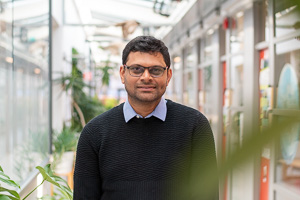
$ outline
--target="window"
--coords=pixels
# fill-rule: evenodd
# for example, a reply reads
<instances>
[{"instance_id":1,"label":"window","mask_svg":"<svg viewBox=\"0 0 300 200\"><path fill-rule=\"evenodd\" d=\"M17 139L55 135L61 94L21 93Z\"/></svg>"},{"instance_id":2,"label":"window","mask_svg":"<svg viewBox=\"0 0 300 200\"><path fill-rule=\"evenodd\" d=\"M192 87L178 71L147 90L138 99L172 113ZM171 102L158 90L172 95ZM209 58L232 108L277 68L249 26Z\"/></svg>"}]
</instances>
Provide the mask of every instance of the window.
<instances>
[{"instance_id":1,"label":"window","mask_svg":"<svg viewBox=\"0 0 300 200\"><path fill-rule=\"evenodd\" d=\"M244 15L243 11L239 11L234 17L232 17L231 25L230 44L230 50L232 54L237 53L244 49Z\"/></svg>"},{"instance_id":2,"label":"window","mask_svg":"<svg viewBox=\"0 0 300 200\"><path fill-rule=\"evenodd\" d=\"M48 62L49 50L49 0L23 0L21 1L5 1L1 3L0 21L1 25L0 38L0 121L0 163L2 167L11 178L23 184L36 166L41 164L48 157L49 147L49 91L48 70L49 66Z\"/></svg>"},{"instance_id":3,"label":"window","mask_svg":"<svg viewBox=\"0 0 300 200\"><path fill-rule=\"evenodd\" d=\"M197 44L199 44L195 41L193 41L189 43L185 49L185 54L184 61L185 63L183 79L184 84L183 97L183 103L193 107L195 107L196 92L196 88L194 86L196 78L196 76L195 71L198 65L198 59Z\"/></svg>"},{"instance_id":4,"label":"window","mask_svg":"<svg viewBox=\"0 0 300 200\"><path fill-rule=\"evenodd\" d=\"M299 185L300 179L300 147L299 142L300 128L300 124L296 124L295 126L289 128L281 137L278 145L276 157L276 180L275 178L276 186L276 199L293 199L292 196L300 195ZM300 110L299 85L299 80L300 64L299 60L300 54L300 46L298 42L298 50L293 50L295 46L290 46L288 42L295 43L295 39L288 41L276 44L276 67L278 70L278 84L276 104L276 109L291 110ZM281 120L288 116L277 116L277 120ZM289 49L292 51L287 51Z\"/></svg>"}]
</instances>

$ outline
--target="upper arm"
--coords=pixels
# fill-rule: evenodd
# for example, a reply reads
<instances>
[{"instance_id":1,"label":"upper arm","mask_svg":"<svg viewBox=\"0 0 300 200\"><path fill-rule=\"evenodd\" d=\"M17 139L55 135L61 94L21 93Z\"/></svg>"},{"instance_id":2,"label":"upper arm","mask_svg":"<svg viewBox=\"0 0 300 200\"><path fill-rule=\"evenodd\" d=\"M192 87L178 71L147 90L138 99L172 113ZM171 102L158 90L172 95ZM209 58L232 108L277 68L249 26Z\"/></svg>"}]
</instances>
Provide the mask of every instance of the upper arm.
<instances>
[{"instance_id":1,"label":"upper arm","mask_svg":"<svg viewBox=\"0 0 300 200\"><path fill-rule=\"evenodd\" d=\"M199 119L193 134L192 149L191 174L192 185L195 186L197 195L202 198L204 195L208 195L210 197L207 199L218 199L218 172L216 155L214 138L209 122L204 116Z\"/></svg>"},{"instance_id":2,"label":"upper arm","mask_svg":"<svg viewBox=\"0 0 300 200\"><path fill-rule=\"evenodd\" d=\"M95 138L92 138L90 130L86 126L81 134L79 139L77 148L75 165L74 178L74 200L89 199L101 199L101 180L99 168L99 161L98 156L99 152L95 143Z\"/></svg>"}]
</instances>

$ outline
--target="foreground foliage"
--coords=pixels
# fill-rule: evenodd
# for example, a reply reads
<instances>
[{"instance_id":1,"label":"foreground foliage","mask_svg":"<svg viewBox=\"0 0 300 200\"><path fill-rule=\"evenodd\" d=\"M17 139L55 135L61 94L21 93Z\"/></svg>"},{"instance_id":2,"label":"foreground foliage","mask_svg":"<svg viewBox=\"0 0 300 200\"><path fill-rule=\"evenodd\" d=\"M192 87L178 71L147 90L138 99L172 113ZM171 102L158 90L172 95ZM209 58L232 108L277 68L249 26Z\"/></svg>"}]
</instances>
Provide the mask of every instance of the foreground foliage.
<instances>
[{"instance_id":1,"label":"foreground foliage","mask_svg":"<svg viewBox=\"0 0 300 200\"><path fill-rule=\"evenodd\" d=\"M46 181L54 185L60 191L62 196L63 196L63 199L69 200L73 199L73 193L72 191L65 180L58 176L54 175L51 169L50 164L49 164L44 167L38 166L35 168L40 172L43 177L43 181L36 187L23 198L22 199L17 191L20 189L20 185L14 181L7 175L4 172L1 166L0 167L0 200L24 200L28 197L39 187ZM3 182L7 186L5 187L2 186ZM12 188L16 188L14 189L8 189L8 187Z\"/></svg>"}]
</instances>

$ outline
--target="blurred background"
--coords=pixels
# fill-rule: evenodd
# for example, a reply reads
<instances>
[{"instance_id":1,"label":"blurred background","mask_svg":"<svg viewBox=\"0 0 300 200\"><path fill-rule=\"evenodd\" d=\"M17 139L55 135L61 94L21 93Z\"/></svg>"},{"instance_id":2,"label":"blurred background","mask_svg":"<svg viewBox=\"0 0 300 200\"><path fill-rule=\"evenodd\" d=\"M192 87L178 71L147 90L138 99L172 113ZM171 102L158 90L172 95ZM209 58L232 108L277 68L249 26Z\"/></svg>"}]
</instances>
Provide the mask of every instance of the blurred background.
<instances>
[{"instance_id":1,"label":"blurred background","mask_svg":"<svg viewBox=\"0 0 300 200\"><path fill-rule=\"evenodd\" d=\"M55 171L58 175L65 176L71 186L75 150L78 137L82 128L89 120L126 100L126 92L119 78L119 69L122 51L127 42L138 35L151 35L163 40L171 53L173 76L164 98L190 106L203 112L210 121L215 137L218 160L223 160L253 134L259 134L278 119L291 117L300 119L299 103L300 63L300 4L298 0L0 0L0 164L7 174L21 184L21 194L35 187L39 176L34 166L55 163ZM261 147L261 153L247 163L232 170L225 180L220 181L220 200L300 200L300 150L299 141L300 125L290 128L281 138L279 143L271 143ZM71 164L58 169L64 153L71 151ZM32 199L54 192L44 187L38 190Z\"/></svg>"}]
</instances>

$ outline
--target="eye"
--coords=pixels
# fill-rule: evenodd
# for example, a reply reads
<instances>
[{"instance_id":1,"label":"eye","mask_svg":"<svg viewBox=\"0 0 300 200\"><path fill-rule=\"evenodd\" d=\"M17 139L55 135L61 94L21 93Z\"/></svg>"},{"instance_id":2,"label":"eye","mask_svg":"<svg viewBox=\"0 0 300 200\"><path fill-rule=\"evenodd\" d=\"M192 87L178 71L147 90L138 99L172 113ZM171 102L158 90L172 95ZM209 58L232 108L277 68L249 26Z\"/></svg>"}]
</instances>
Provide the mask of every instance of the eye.
<instances>
[{"instance_id":1,"label":"eye","mask_svg":"<svg viewBox=\"0 0 300 200\"><path fill-rule=\"evenodd\" d=\"M153 67L149 70L151 70L151 73L155 74L159 74L163 72L163 68L158 66L157 67Z\"/></svg>"},{"instance_id":2,"label":"eye","mask_svg":"<svg viewBox=\"0 0 300 200\"><path fill-rule=\"evenodd\" d=\"M140 71L141 69L142 68L137 66L135 67L131 67L131 70L136 71Z\"/></svg>"},{"instance_id":3,"label":"eye","mask_svg":"<svg viewBox=\"0 0 300 200\"><path fill-rule=\"evenodd\" d=\"M143 73L144 70L143 67L137 66L132 66L131 68L130 66L130 71L135 74Z\"/></svg>"}]
</instances>

